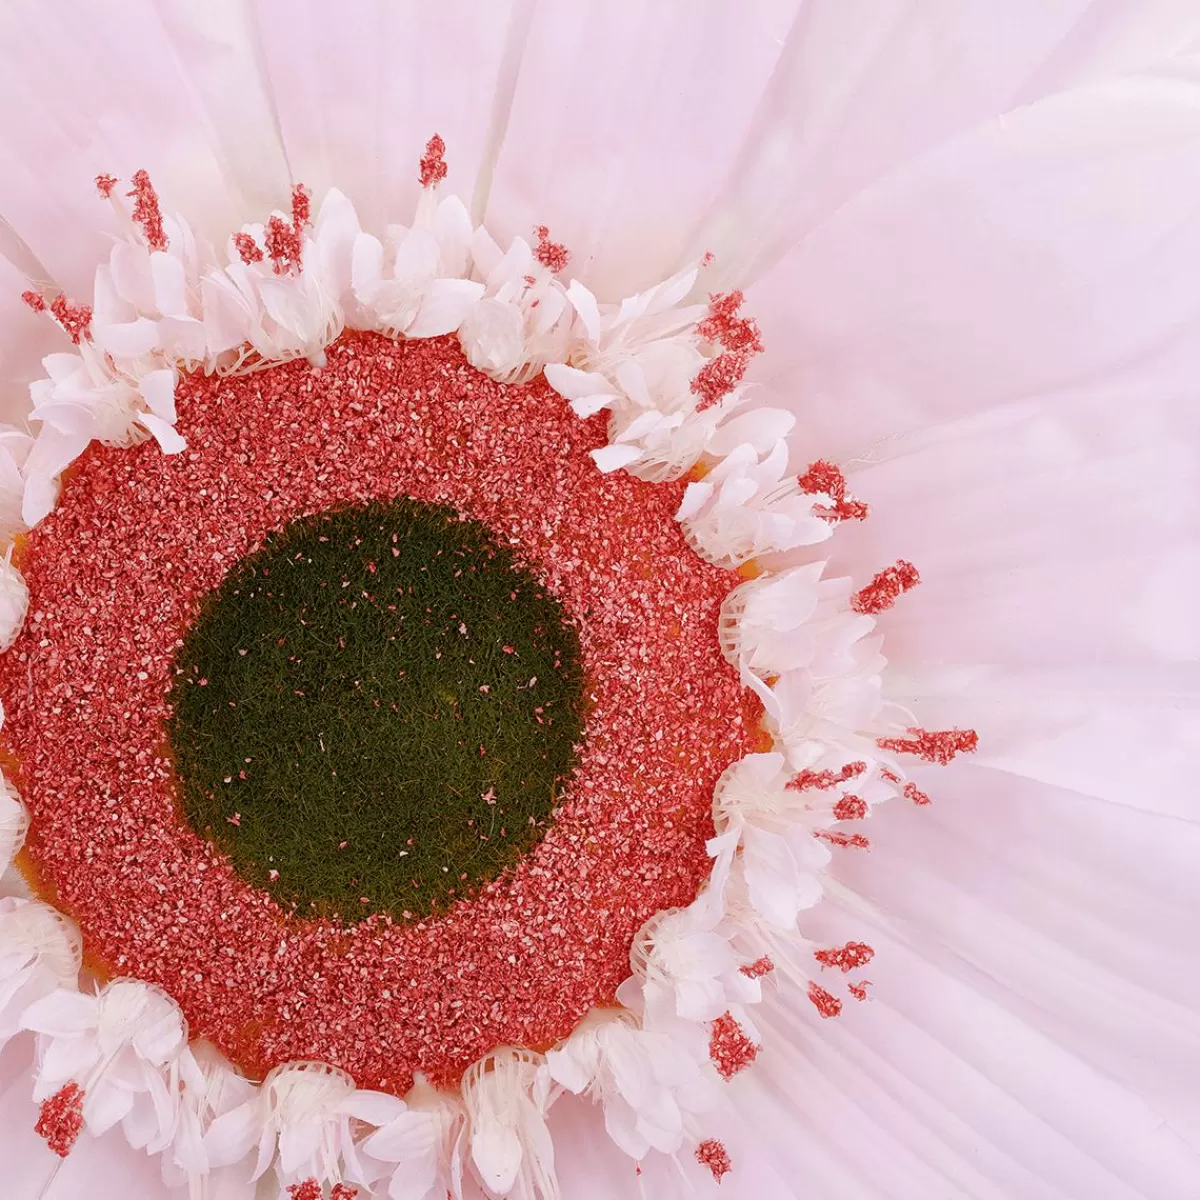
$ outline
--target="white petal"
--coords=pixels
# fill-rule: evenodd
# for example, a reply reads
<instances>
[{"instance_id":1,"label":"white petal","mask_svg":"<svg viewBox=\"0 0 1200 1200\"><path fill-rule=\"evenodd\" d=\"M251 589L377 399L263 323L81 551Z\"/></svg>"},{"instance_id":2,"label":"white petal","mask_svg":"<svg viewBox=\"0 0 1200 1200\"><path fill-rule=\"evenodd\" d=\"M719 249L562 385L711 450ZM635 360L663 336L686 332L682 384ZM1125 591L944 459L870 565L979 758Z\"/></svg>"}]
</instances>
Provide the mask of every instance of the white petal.
<instances>
[{"instance_id":1,"label":"white petal","mask_svg":"<svg viewBox=\"0 0 1200 1200\"><path fill-rule=\"evenodd\" d=\"M70 1037L94 1029L99 1017L97 997L71 990L60 989L29 1007L22 1019L23 1028L55 1037Z\"/></svg>"},{"instance_id":2,"label":"white petal","mask_svg":"<svg viewBox=\"0 0 1200 1200\"><path fill-rule=\"evenodd\" d=\"M138 415L137 419L155 438L164 453L169 454L179 453L186 448L187 443L171 424L152 414L144 413Z\"/></svg>"},{"instance_id":3,"label":"white petal","mask_svg":"<svg viewBox=\"0 0 1200 1200\"><path fill-rule=\"evenodd\" d=\"M472 307L483 296L484 284L473 281L458 279L439 279L433 281L425 290L417 317L405 331L406 336L414 338L434 337L456 332Z\"/></svg>"}]
</instances>

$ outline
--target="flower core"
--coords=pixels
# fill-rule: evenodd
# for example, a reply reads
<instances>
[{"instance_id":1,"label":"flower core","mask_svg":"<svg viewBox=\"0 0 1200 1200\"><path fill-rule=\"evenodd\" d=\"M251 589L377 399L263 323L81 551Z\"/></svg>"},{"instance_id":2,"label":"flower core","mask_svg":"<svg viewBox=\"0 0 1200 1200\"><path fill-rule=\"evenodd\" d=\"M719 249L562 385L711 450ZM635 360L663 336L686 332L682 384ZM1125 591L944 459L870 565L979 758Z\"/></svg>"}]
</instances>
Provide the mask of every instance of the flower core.
<instances>
[{"instance_id":1,"label":"flower core","mask_svg":"<svg viewBox=\"0 0 1200 1200\"><path fill-rule=\"evenodd\" d=\"M301 912L356 914L379 910L423 916L496 876L536 842L544 830L582 734L582 678L578 638L559 605L480 523L463 520L452 509L402 499L303 519L272 536L227 576L188 631L177 661L168 729L185 813L193 828L225 850L240 875Z\"/></svg>"}]
</instances>

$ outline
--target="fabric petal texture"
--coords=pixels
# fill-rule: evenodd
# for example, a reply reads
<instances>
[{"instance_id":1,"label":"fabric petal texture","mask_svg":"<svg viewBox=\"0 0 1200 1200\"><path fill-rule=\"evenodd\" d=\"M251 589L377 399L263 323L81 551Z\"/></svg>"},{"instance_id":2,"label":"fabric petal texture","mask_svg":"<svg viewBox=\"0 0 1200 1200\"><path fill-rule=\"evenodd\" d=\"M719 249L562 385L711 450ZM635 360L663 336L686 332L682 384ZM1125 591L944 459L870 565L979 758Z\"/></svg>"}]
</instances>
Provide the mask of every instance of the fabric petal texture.
<instances>
[{"instance_id":1,"label":"fabric petal texture","mask_svg":"<svg viewBox=\"0 0 1200 1200\"><path fill-rule=\"evenodd\" d=\"M1200 428L1194 393L1200 373L1200 11L1187 0L1056 0L1019 10L981 0L786 0L402 5L366 0L345 13L317 0L47 5L11 0L0 22L0 525L0 652L44 619L19 567L21 540L48 516L88 445L149 447L188 462L177 402L188 373L237 378L290 362L318 371L344 330L396 339L451 339L471 368L508 385L543 379L577 417L607 430L594 467L667 488L689 551L736 576L712 643L765 713L759 742L720 778L712 804L711 876L691 904L657 914L633 942L628 980L555 1046L498 1046L445 1090L419 1076L403 1098L368 1089L326 1062L285 1062L250 1078L190 1032L176 1001L150 983L88 974L84 936L38 892L28 859L37 839L16 763L0 783L0 1193L15 1200L198 1196L211 1200L739 1198L1189 1200L1199 1180L1200 807L1193 778L1200 739L1200 641L1191 601L1200 582Z\"/></svg>"}]
</instances>

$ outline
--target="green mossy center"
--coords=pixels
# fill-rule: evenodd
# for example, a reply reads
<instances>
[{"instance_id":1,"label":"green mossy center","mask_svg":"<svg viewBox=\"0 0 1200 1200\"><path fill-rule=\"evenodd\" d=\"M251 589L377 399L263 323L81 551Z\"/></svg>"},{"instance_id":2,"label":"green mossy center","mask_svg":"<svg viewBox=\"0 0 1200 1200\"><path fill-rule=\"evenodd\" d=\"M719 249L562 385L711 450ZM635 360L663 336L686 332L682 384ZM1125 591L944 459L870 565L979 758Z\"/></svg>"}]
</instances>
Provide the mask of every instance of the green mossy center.
<instances>
[{"instance_id":1,"label":"green mossy center","mask_svg":"<svg viewBox=\"0 0 1200 1200\"><path fill-rule=\"evenodd\" d=\"M335 915L350 921L380 910L402 919L436 912L517 861L542 835L581 739L583 685L578 640L559 605L486 529L446 508L401 500L299 519L241 562L209 598L178 652L169 731L183 811L194 829L228 854L238 874L302 915Z\"/></svg>"}]
</instances>

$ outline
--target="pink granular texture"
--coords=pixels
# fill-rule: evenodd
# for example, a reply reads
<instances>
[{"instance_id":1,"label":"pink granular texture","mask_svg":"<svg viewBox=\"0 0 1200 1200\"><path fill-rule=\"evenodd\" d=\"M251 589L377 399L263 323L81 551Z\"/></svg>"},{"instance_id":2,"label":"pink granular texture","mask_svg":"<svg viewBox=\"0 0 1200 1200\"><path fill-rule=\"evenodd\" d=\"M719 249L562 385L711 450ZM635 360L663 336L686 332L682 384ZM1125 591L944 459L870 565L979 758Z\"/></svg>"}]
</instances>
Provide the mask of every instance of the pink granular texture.
<instances>
[{"instance_id":1,"label":"pink granular texture","mask_svg":"<svg viewBox=\"0 0 1200 1200\"><path fill-rule=\"evenodd\" d=\"M708 873L712 788L723 769L753 747L757 714L717 644L718 607L738 576L704 563L688 550L673 518L683 484L650 485L623 474L601 475L588 454L604 441L602 419L581 423L543 380L506 387L471 369L453 338L398 343L375 335L347 334L331 347L322 370L301 361L237 378L186 376L179 387L179 428L189 448L170 458L149 442L131 450L92 446L67 482L59 507L29 537L20 557L32 594L31 616L15 648L0 658L5 747L34 820L27 863L40 888L80 922L90 959L105 972L155 982L181 1003L192 1037L208 1037L255 1077L281 1062L316 1058L349 1070L360 1086L405 1092L416 1070L449 1087L473 1061L502 1044L543 1048L566 1036L591 1006L613 1003L636 931L653 913L690 902ZM453 506L503 537L564 607L582 642L589 706L579 763L543 840L512 869L435 917L416 921L379 911L353 923L288 915L267 891L250 886L182 817L164 731L174 656L204 597L271 532L305 514L402 495Z\"/></svg>"}]
</instances>

